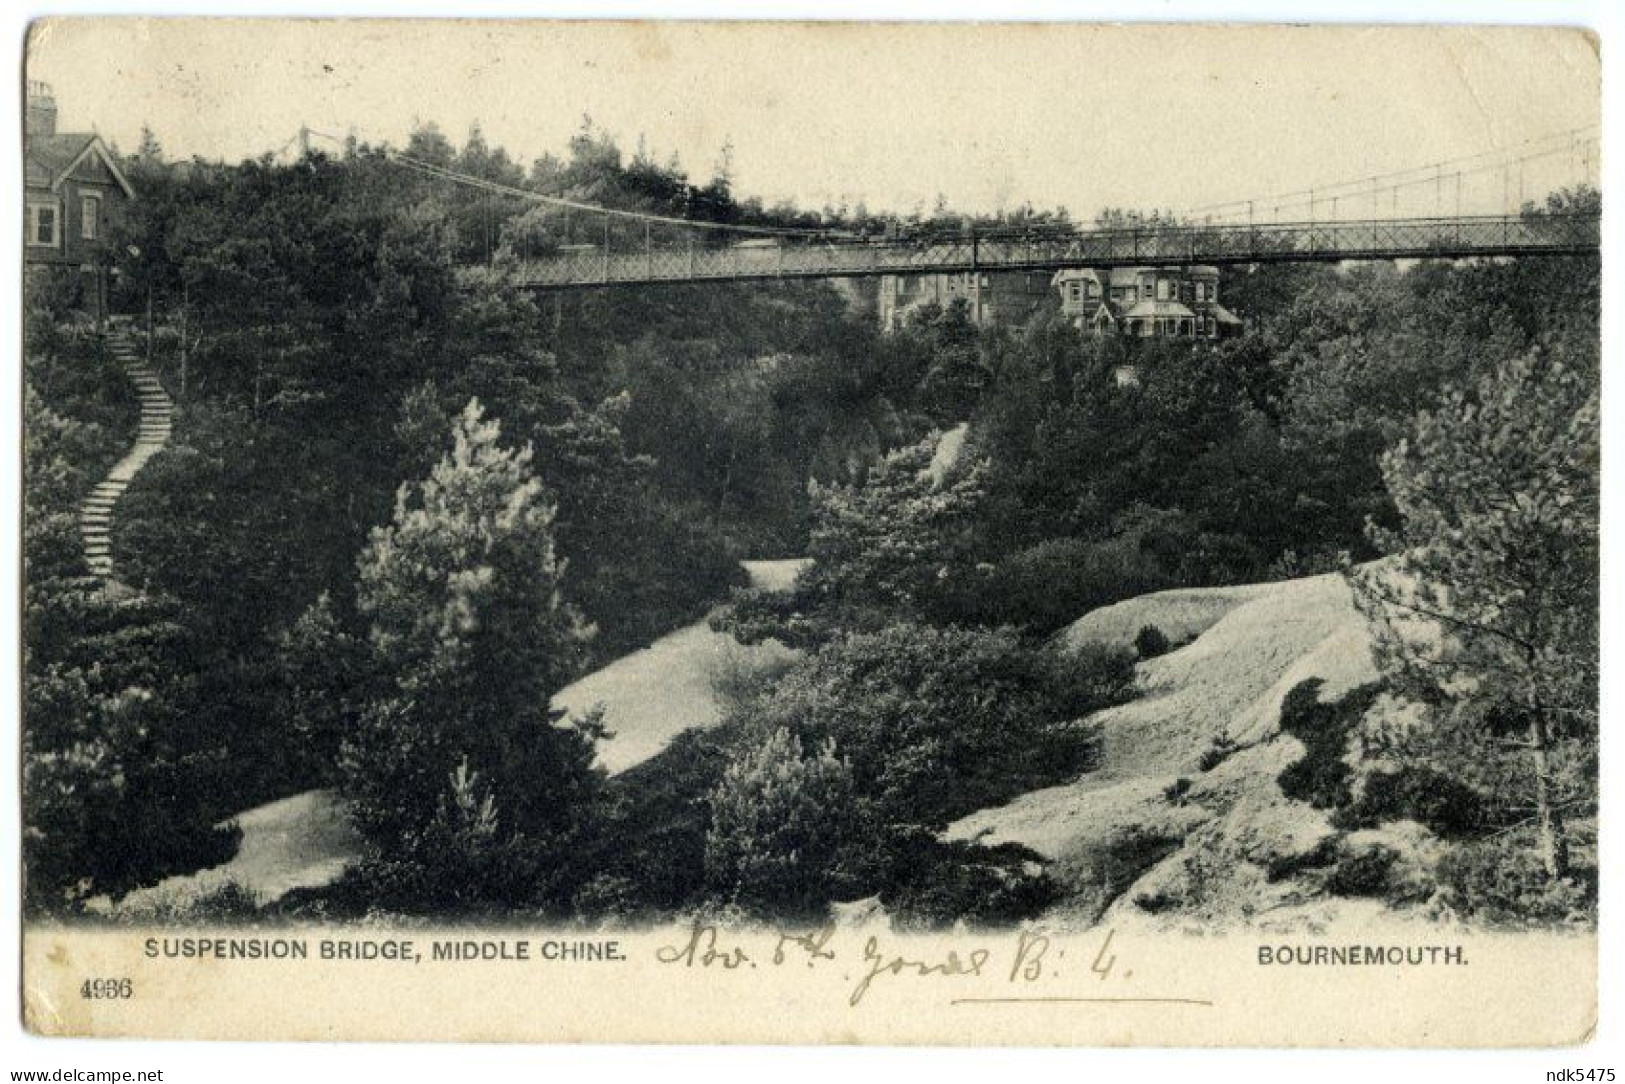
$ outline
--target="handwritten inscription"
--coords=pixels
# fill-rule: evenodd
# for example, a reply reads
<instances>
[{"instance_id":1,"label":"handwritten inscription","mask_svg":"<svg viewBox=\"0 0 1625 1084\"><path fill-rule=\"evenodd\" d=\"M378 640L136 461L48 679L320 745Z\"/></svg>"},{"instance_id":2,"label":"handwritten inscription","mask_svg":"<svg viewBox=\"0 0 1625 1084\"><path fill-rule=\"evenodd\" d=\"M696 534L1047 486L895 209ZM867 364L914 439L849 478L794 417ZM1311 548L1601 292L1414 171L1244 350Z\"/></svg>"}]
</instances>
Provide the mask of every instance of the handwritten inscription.
<instances>
[{"instance_id":1,"label":"handwritten inscription","mask_svg":"<svg viewBox=\"0 0 1625 1084\"><path fill-rule=\"evenodd\" d=\"M879 933L841 939L833 924L806 931L781 931L771 934L725 931L713 924L695 923L677 940L656 949L657 962L686 969L725 972L751 971L760 967L821 971L837 974L846 985L846 1003L853 1008L863 1004L876 989L900 983L929 983L944 988L953 1004L1004 1002L1133 1002L1205 1005L1200 999L1134 996L1120 985L1133 971L1120 967L1114 932L1108 929L1083 945L1089 950L1071 967L1064 950L1043 930L1029 930L924 951L912 945L905 951ZM1076 953L1079 940L1064 942Z\"/></svg>"}]
</instances>

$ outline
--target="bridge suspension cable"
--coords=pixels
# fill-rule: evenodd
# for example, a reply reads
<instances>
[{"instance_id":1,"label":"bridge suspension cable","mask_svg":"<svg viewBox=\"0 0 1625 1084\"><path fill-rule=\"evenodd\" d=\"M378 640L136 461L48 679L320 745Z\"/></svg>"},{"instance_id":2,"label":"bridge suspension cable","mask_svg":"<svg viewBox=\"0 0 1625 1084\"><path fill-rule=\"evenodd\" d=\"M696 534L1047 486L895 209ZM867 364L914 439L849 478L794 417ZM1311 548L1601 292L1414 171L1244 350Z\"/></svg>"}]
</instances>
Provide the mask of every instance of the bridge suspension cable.
<instances>
[{"instance_id":1,"label":"bridge suspension cable","mask_svg":"<svg viewBox=\"0 0 1625 1084\"><path fill-rule=\"evenodd\" d=\"M849 236L849 231L825 229L767 226L684 218L594 204L557 195L550 195L484 178L415 158L382 144L380 150L390 160L420 174L462 185L543 204L609 217L702 230L772 236L808 237ZM312 129L309 133L340 143L344 142L333 135Z\"/></svg>"},{"instance_id":2,"label":"bridge suspension cable","mask_svg":"<svg viewBox=\"0 0 1625 1084\"><path fill-rule=\"evenodd\" d=\"M1513 170L1523 175L1529 163L1565 156L1577 159L1583 181L1589 182L1599 140L1596 123L1523 140L1517 144L1401 169L1279 193L1201 205L1186 209L1184 216L1210 222L1256 218L1260 209L1269 208L1273 218L1285 210L1306 208L1312 221L1321 207L1356 206L1368 199L1374 215L1382 195L1390 196L1390 210L1397 215L1400 193L1433 187L1433 213L1444 213L1448 182L1458 215L1462 206L1462 179L1502 173L1504 182L1500 210L1511 208ZM1525 195L1520 190L1518 206Z\"/></svg>"}]
</instances>

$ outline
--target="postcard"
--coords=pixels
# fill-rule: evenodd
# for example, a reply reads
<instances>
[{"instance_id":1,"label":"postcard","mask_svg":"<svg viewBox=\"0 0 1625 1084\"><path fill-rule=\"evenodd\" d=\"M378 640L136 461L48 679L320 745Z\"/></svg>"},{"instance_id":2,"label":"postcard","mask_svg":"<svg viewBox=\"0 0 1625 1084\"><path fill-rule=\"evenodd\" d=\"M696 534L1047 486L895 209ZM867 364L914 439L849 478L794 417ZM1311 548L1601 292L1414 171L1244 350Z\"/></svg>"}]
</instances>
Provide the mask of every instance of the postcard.
<instances>
[{"instance_id":1,"label":"postcard","mask_svg":"<svg viewBox=\"0 0 1625 1084\"><path fill-rule=\"evenodd\" d=\"M1582 1044L1596 1025L1599 644L1600 62L1591 32L1539 27L464 21L74 17L37 21L25 45L22 945L25 1025L40 1036L660 1043L1413 1047Z\"/></svg>"}]
</instances>

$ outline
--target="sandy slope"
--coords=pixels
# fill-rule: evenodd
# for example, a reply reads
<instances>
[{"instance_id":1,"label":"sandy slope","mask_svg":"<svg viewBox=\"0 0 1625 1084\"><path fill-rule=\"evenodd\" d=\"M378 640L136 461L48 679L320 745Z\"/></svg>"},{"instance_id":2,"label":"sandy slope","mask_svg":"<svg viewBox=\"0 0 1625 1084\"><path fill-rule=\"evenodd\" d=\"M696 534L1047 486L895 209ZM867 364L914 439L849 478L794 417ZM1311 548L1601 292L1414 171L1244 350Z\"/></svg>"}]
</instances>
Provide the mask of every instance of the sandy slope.
<instances>
[{"instance_id":1,"label":"sandy slope","mask_svg":"<svg viewBox=\"0 0 1625 1084\"><path fill-rule=\"evenodd\" d=\"M232 882L262 902L274 901L294 889L330 884L361 852L362 840L349 822L337 794L328 790L312 790L260 806L232 818L243 832L237 854L227 863L197 873L169 878L157 885L130 893L118 903L117 912L132 919L174 909Z\"/></svg>"},{"instance_id":2,"label":"sandy slope","mask_svg":"<svg viewBox=\"0 0 1625 1084\"><path fill-rule=\"evenodd\" d=\"M673 632L645 648L622 657L565 688L553 698L553 705L579 715L601 705L611 736L599 744L597 763L613 775L653 757L684 729L714 725L720 720L722 708L712 691L712 676L721 668L766 666L792 654L776 641L748 647L738 644L730 635L712 631L704 620ZM753 587L771 590L787 590L806 562L793 560L744 562Z\"/></svg>"},{"instance_id":3,"label":"sandy slope","mask_svg":"<svg viewBox=\"0 0 1625 1084\"><path fill-rule=\"evenodd\" d=\"M1176 652L1139 664L1140 699L1096 715L1104 733L1101 769L1069 785L1029 793L1002 807L980 811L950 826L951 838L1023 843L1054 861L1053 871L1072 890L1061 916L1088 922L1108 906L1115 915L1136 917L1135 897L1161 895L1178 901L1171 909L1183 916L1260 912L1291 905L1292 882L1265 885L1262 866L1277 856L1302 853L1331 831L1320 813L1283 797L1274 777L1301 754L1299 742L1278 732L1279 708L1285 693L1307 677L1323 679L1322 699L1331 698L1376 677L1367 634L1341 576L1327 575L1269 585L1162 592L1093 612L1062 633L1066 643L1128 642L1142 625L1155 624L1176 641L1196 637ZM1226 735L1239 749L1211 771L1202 772L1197 762L1218 735ZM1164 793L1181 778L1191 780L1184 801L1171 801ZM1154 841L1150 847L1127 847L1134 838Z\"/></svg>"},{"instance_id":4,"label":"sandy slope","mask_svg":"<svg viewBox=\"0 0 1625 1084\"><path fill-rule=\"evenodd\" d=\"M685 727L712 725L720 719L720 707L711 691L711 676L717 667L763 665L790 653L777 643L745 648L701 621L670 634L642 650L621 658L566 688L554 700L554 705L581 712L601 704L613 735L600 744L598 763L613 774L650 758ZM119 914L133 918L182 905L231 881L262 902L272 902L294 889L331 884L362 852L362 840L348 822L338 797L330 790L312 790L251 809L233 818L244 833L237 853L228 863L196 873L174 877L126 896L115 908ZM806 562L801 560L745 561L752 586L772 590L787 589ZM104 899L100 910L115 909Z\"/></svg>"}]
</instances>

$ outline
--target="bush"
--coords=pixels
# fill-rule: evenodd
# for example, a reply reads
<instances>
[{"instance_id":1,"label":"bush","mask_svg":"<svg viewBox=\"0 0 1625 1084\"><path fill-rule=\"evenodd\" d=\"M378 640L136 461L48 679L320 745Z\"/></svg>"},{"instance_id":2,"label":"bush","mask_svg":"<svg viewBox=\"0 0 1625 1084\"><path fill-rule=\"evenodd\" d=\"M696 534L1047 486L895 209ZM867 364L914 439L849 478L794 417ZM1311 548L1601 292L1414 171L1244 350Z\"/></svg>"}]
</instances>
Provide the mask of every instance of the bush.
<instances>
[{"instance_id":1,"label":"bush","mask_svg":"<svg viewBox=\"0 0 1625 1084\"><path fill-rule=\"evenodd\" d=\"M1192 786L1192 781L1185 777L1179 777L1175 782L1164 789L1163 796L1166 801L1174 805L1184 805Z\"/></svg>"},{"instance_id":2,"label":"bush","mask_svg":"<svg viewBox=\"0 0 1625 1084\"><path fill-rule=\"evenodd\" d=\"M1045 541L1018 552L999 563L985 586L979 617L987 622L1014 624L1041 634L1059 629L1098 607L1171 585L1172 578L1159 558L1141 548L1139 538L1119 536L1104 540L1065 538Z\"/></svg>"},{"instance_id":3,"label":"bush","mask_svg":"<svg viewBox=\"0 0 1625 1084\"><path fill-rule=\"evenodd\" d=\"M226 880L200 892L195 889L154 893L152 898L140 904L121 907L114 913L120 924L149 926L231 925L261 918L261 904L252 892L234 880Z\"/></svg>"},{"instance_id":4,"label":"bush","mask_svg":"<svg viewBox=\"0 0 1625 1084\"><path fill-rule=\"evenodd\" d=\"M816 914L839 893L838 858L855 833L852 769L835 755L834 742L826 742L817 752L804 754L799 739L782 727L757 746L746 750L727 767L721 783L710 795L711 819L705 846L706 878L715 896L723 902L773 914L804 915Z\"/></svg>"},{"instance_id":5,"label":"bush","mask_svg":"<svg viewBox=\"0 0 1625 1084\"><path fill-rule=\"evenodd\" d=\"M905 832L895 834L886 845L886 875L891 882L879 892L881 902L898 928L938 928L960 921L983 927L1011 926L1036 916L1062 896L1059 885L1046 873L1039 855L1014 843L991 847L962 842L945 843L925 832Z\"/></svg>"},{"instance_id":6,"label":"bush","mask_svg":"<svg viewBox=\"0 0 1625 1084\"><path fill-rule=\"evenodd\" d=\"M1311 678L1300 683L1288 692L1282 703L1280 727L1282 731L1299 740L1305 746L1305 755L1278 775L1278 785L1287 797L1306 802L1317 809L1337 809L1347 806L1351 798L1351 769L1345 761L1349 736L1377 695L1380 687L1374 683L1356 688L1334 702L1320 703L1321 679Z\"/></svg>"},{"instance_id":7,"label":"bush","mask_svg":"<svg viewBox=\"0 0 1625 1084\"><path fill-rule=\"evenodd\" d=\"M620 877L634 886L636 898L653 914L669 914L698 905L705 893L705 851L709 817L708 797L720 784L730 760L731 732L725 726L708 730L692 729L680 733L659 754L608 780L605 806L580 854L582 867L596 871L596 877ZM582 918L600 915L588 907L601 897L578 893L575 901ZM603 917L616 917L613 910Z\"/></svg>"},{"instance_id":8,"label":"bush","mask_svg":"<svg viewBox=\"0 0 1625 1084\"><path fill-rule=\"evenodd\" d=\"M1198 760L1199 771L1206 773L1217 767L1238 749L1237 742L1227 734L1219 734L1212 738L1208 749L1204 750Z\"/></svg>"},{"instance_id":9,"label":"bush","mask_svg":"<svg viewBox=\"0 0 1625 1084\"><path fill-rule=\"evenodd\" d=\"M764 736L783 726L811 746L833 740L851 763L855 786L885 822L943 826L955 817L1006 801L1023 792L1077 776L1093 764L1098 740L1082 717L1130 695L1133 665L1127 653L1098 647L1072 654L1030 648L1009 632L935 628L899 622L877 633L844 637L827 646L741 717L740 724Z\"/></svg>"},{"instance_id":10,"label":"bush","mask_svg":"<svg viewBox=\"0 0 1625 1084\"><path fill-rule=\"evenodd\" d=\"M1301 853L1276 856L1268 862L1265 869L1266 881L1274 884L1306 870L1330 866L1336 861L1341 843L1341 836L1335 833L1327 836L1313 847Z\"/></svg>"},{"instance_id":11,"label":"bush","mask_svg":"<svg viewBox=\"0 0 1625 1084\"><path fill-rule=\"evenodd\" d=\"M1396 769L1377 770L1364 778L1358 797L1334 819L1339 827L1369 827L1396 820L1415 820L1442 837L1460 839L1480 834L1486 829L1489 817L1484 798L1476 790L1451 776L1430 767L1406 765Z\"/></svg>"},{"instance_id":12,"label":"bush","mask_svg":"<svg viewBox=\"0 0 1625 1084\"><path fill-rule=\"evenodd\" d=\"M735 714L769 692L797 663L799 655L775 641L765 641L761 644L745 645L729 640L721 643L716 653L707 660L706 667L709 688L725 715Z\"/></svg>"},{"instance_id":13,"label":"bush","mask_svg":"<svg viewBox=\"0 0 1625 1084\"><path fill-rule=\"evenodd\" d=\"M1459 914L1491 926L1541 926L1575 922L1596 923L1596 868L1578 869L1569 878L1555 880L1546 875L1530 833L1502 835L1490 840L1454 846L1438 863L1436 873L1444 901Z\"/></svg>"},{"instance_id":14,"label":"bush","mask_svg":"<svg viewBox=\"0 0 1625 1084\"><path fill-rule=\"evenodd\" d=\"M1375 845L1343 856L1330 871L1325 883L1326 889L1334 895L1346 897L1385 897L1388 893L1390 877L1398 857L1398 852L1389 846Z\"/></svg>"},{"instance_id":15,"label":"bush","mask_svg":"<svg viewBox=\"0 0 1625 1084\"><path fill-rule=\"evenodd\" d=\"M1135 651L1142 660L1158 657L1168 652L1171 645L1166 635L1154 625L1146 625L1139 630L1134 640Z\"/></svg>"}]
</instances>

